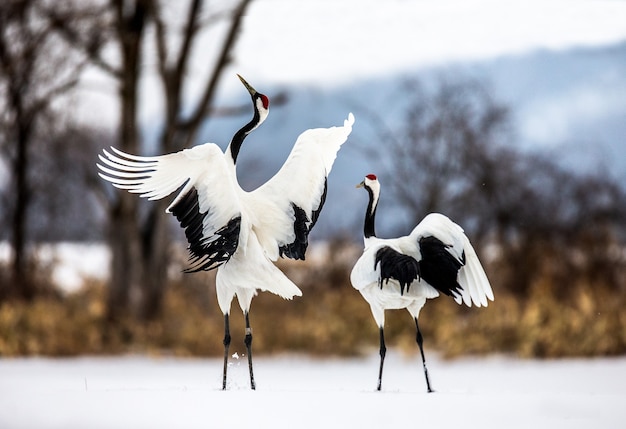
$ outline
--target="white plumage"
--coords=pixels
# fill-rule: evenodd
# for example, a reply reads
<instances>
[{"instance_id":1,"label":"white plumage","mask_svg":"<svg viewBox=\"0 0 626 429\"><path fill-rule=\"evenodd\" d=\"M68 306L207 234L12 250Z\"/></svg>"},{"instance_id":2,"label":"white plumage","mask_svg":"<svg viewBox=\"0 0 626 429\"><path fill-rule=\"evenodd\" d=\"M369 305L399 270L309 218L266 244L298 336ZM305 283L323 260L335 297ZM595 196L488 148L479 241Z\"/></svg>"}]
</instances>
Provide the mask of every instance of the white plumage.
<instances>
[{"instance_id":1,"label":"white plumage","mask_svg":"<svg viewBox=\"0 0 626 429\"><path fill-rule=\"evenodd\" d=\"M350 276L352 285L359 291L370 305L371 310L380 332L380 353L381 357L377 390L381 389L383 363L386 350L384 342L384 312L388 309L407 309L416 322L417 340L422 356L428 392L432 391L426 368L421 335L418 323L419 314L427 299L437 298L442 293L452 296L458 304L464 303L468 306L487 306L489 301L494 299L491 287L474 249L461 227L442 214L433 213L428 215L406 236L390 239L377 238L375 232L375 216L380 194L380 184L375 175L370 174L357 186L366 188L370 196L364 224L364 252L354 266Z\"/></svg>"},{"instance_id":2,"label":"white plumage","mask_svg":"<svg viewBox=\"0 0 626 429\"><path fill-rule=\"evenodd\" d=\"M208 143L168 155L144 157L127 154L114 148L100 156L100 176L117 187L152 200L161 199L181 189L166 211L175 214L185 231L189 244L191 266L188 272L218 268L216 279L218 303L225 317L225 348L223 388L226 388L226 373L229 341L229 316L232 299L236 296L246 319L246 342L250 367L251 387L255 388L252 367L250 343L252 339L248 316L251 300L259 290L268 291L287 299L302 295L300 289L272 263L280 256L296 259L304 259L309 233L316 221L326 198L327 180L338 151L351 132L355 117L350 113L342 126L306 130L299 136L288 158L280 170L265 184L251 192L244 191L238 183L235 166L240 147L247 135L264 121L269 111L269 99L264 95L259 93L240 77L251 95L254 108L254 118L236 133L225 152L215 144Z\"/></svg>"}]
</instances>

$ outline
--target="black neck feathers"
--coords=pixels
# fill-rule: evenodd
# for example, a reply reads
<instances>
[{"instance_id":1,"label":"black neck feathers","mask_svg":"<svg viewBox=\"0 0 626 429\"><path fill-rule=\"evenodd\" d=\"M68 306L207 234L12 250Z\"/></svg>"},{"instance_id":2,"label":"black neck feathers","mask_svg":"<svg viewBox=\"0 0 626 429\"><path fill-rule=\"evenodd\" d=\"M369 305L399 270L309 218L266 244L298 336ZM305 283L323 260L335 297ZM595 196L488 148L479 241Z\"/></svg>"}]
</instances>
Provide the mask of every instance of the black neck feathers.
<instances>
[{"instance_id":1,"label":"black neck feathers","mask_svg":"<svg viewBox=\"0 0 626 429\"><path fill-rule=\"evenodd\" d=\"M370 187L366 186L365 188L369 195L369 201L365 216L364 227L364 238L376 237L375 230L375 218L378 200L375 196L373 191Z\"/></svg>"},{"instance_id":2,"label":"black neck feathers","mask_svg":"<svg viewBox=\"0 0 626 429\"><path fill-rule=\"evenodd\" d=\"M254 130L261 122L261 117L257 107L256 106L256 100L253 96L254 116L251 121L238 130L233 137L230 144L230 149L234 164L236 164L237 158L243 142L250 132Z\"/></svg>"}]
</instances>

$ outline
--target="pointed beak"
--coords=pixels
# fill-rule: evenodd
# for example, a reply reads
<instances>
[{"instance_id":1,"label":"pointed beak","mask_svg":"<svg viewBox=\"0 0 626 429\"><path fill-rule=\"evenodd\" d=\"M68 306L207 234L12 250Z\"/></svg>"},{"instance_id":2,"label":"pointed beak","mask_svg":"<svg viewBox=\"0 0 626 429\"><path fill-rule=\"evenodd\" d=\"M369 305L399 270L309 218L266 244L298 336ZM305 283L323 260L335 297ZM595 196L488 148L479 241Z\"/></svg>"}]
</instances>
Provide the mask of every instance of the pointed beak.
<instances>
[{"instance_id":1,"label":"pointed beak","mask_svg":"<svg viewBox=\"0 0 626 429\"><path fill-rule=\"evenodd\" d=\"M360 182L360 183L356 185L356 188L361 188L365 186L365 181L364 181Z\"/></svg>"},{"instance_id":2,"label":"pointed beak","mask_svg":"<svg viewBox=\"0 0 626 429\"><path fill-rule=\"evenodd\" d=\"M248 83L247 82L243 77L238 74L237 75L238 77L243 84L246 88L252 97L253 96L258 92Z\"/></svg>"}]
</instances>

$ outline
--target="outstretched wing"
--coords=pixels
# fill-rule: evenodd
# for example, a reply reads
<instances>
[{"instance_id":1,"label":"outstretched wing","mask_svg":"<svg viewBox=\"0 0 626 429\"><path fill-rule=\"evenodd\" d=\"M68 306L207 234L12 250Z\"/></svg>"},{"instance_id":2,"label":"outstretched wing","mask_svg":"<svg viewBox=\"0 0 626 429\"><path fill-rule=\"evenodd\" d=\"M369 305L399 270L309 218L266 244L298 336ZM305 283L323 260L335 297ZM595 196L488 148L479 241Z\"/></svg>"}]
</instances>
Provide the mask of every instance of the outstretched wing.
<instances>
[{"instance_id":1,"label":"outstretched wing","mask_svg":"<svg viewBox=\"0 0 626 429\"><path fill-rule=\"evenodd\" d=\"M494 299L492 290L486 275L472 246L462 228L444 215L434 213L428 215L414 229L409 236L411 242L417 245L416 259L418 259L420 267L420 274L425 281L438 290L448 295L452 295L459 304L463 302L468 306L488 306L488 300Z\"/></svg>"},{"instance_id":2,"label":"outstretched wing","mask_svg":"<svg viewBox=\"0 0 626 429\"><path fill-rule=\"evenodd\" d=\"M180 189L179 193L166 210L176 216L185 232L189 245L191 267L186 271L210 270L226 262L236 250L239 244L241 225L241 210L237 187L223 153L217 145L209 143L168 155L145 157L128 154L114 148L112 153L105 150L99 157L102 164L96 164L100 170L100 176L117 187L151 200L161 199Z\"/></svg>"},{"instance_id":3,"label":"outstretched wing","mask_svg":"<svg viewBox=\"0 0 626 429\"><path fill-rule=\"evenodd\" d=\"M274 260L281 256L294 259L304 259L307 246L309 233L315 224L324 204L327 190L327 177L331 170L338 151L351 132L355 117L350 113L343 126L307 130L299 136L287 160L280 170L266 183L248 195L251 200L247 205L256 207L256 219L254 223L257 227L256 232L260 242L268 257Z\"/></svg>"}]
</instances>

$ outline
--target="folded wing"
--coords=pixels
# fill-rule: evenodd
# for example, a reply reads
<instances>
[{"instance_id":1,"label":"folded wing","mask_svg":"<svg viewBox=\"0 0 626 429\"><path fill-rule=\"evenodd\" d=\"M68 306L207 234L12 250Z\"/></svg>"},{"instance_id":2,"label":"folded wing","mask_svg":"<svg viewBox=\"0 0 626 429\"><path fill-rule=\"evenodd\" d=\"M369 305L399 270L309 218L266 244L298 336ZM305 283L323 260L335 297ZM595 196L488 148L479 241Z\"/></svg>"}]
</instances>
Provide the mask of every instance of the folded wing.
<instances>
[{"instance_id":1,"label":"folded wing","mask_svg":"<svg viewBox=\"0 0 626 429\"><path fill-rule=\"evenodd\" d=\"M420 271L423 278L441 292L454 296L457 303L463 302L468 306L474 305L479 307L488 305L488 299L493 301L494 297L490 284L473 247L461 227L443 215L433 213L425 217L423 221L418 224L410 234L411 241L418 244L418 252L416 256L420 261ZM438 283L433 284L430 279Z\"/></svg>"}]
</instances>

